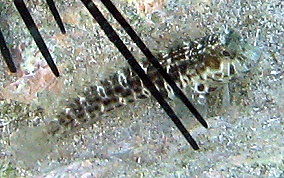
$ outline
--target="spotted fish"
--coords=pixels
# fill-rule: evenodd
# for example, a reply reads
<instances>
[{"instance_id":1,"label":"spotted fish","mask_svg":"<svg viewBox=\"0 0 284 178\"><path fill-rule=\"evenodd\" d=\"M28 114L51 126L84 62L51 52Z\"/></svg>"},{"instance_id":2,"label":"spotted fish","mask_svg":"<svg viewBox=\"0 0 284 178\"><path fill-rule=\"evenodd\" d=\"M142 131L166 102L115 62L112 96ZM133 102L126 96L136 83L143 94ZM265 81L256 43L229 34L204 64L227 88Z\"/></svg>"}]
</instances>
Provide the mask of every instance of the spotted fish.
<instances>
[{"instance_id":1,"label":"spotted fish","mask_svg":"<svg viewBox=\"0 0 284 178\"><path fill-rule=\"evenodd\" d=\"M246 73L254 66L258 63L261 54L259 49L249 44L241 38L239 34L231 30L225 30L224 32L207 36L193 41L187 42L165 54L158 54L157 57L162 65L177 84L182 89L190 87L194 93L205 94L214 90L223 84L227 83L233 78ZM95 119L104 113L121 107L129 103L134 102L139 99L144 99L150 97L150 93L136 73L130 68L124 68L108 78L101 81L99 85L89 87L76 97L67 99L66 107L57 116L57 122L60 127L77 128L89 122L93 123ZM174 93L170 86L164 80L156 69L148 62L144 61L142 65L146 73L153 82L164 97L172 97Z\"/></svg>"}]
</instances>

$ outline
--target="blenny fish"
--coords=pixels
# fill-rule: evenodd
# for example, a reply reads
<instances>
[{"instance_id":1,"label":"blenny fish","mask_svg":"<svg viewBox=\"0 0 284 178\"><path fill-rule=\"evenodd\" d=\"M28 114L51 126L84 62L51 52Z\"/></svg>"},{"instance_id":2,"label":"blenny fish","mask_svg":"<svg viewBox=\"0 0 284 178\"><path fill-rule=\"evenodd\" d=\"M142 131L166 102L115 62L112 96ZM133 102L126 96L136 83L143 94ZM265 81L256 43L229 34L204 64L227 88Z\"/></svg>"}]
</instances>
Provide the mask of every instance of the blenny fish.
<instances>
[{"instance_id":1,"label":"blenny fish","mask_svg":"<svg viewBox=\"0 0 284 178\"><path fill-rule=\"evenodd\" d=\"M211 35L192 41L186 42L165 54L156 54L157 58L173 79L181 89L191 88L194 93L201 94L208 94L237 76L245 74L257 64L260 58L261 54L259 49L243 40L237 32L227 29L220 33ZM114 74L104 80L100 81L100 85L96 85L85 88L83 92L76 97L67 99L65 107L62 111L57 114L56 125L59 127L54 127L51 133L56 133L63 128L67 128L71 129L80 128L87 123L94 123L97 117L105 113L140 99L150 98L150 93L136 74L129 66L118 71ZM150 78L164 97L172 98L174 92L157 71L149 62L145 61L141 64L146 73Z\"/></svg>"}]
</instances>

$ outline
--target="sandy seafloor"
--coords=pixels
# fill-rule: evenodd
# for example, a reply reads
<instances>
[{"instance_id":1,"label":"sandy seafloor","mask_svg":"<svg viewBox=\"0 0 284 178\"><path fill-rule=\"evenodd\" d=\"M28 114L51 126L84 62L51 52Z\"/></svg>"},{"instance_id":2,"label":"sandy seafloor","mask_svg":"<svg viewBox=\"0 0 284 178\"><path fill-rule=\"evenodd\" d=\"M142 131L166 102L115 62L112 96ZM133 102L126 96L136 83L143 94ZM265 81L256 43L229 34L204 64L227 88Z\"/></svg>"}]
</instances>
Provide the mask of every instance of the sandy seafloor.
<instances>
[{"instance_id":1,"label":"sandy seafloor","mask_svg":"<svg viewBox=\"0 0 284 178\"><path fill-rule=\"evenodd\" d=\"M229 94L222 89L210 95L206 105L198 107L206 117L210 129L205 129L199 124L194 119L178 100L170 102L202 149L195 151L191 148L164 112L153 99L140 101L101 117L94 126L77 132L60 141L44 133L45 125L59 109L65 107L60 103L66 98L74 96L85 87L96 82L125 65L124 60L92 19L80 1L57 0L59 10L67 29L67 35L62 35L56 25L43 0L30 0L28 6L62 74L59 79L55 79L50 72L36 46L15 9L12 0L0 2L1 18L0 26L8 42L18 69L18 74L10 74L1 56L0 79L0 177L284 177L284 129L283 125L284 109L284 61L283 57L284 17L284 2L280 0L185 0L133 1L129 2L115 1L117 5L146 43L154 52L165 51L178 41L199 37L221 30L225 25L239 32L250 44L254 44L262 50L262 56L258 65L250 73L229 83ZM111 22L118 30L122 38L133 50L136 57L140 59L142 55L111 17L105 13ZM96 1L100 8L105 12L100 2Z\"/></svg>"}]
</instances>

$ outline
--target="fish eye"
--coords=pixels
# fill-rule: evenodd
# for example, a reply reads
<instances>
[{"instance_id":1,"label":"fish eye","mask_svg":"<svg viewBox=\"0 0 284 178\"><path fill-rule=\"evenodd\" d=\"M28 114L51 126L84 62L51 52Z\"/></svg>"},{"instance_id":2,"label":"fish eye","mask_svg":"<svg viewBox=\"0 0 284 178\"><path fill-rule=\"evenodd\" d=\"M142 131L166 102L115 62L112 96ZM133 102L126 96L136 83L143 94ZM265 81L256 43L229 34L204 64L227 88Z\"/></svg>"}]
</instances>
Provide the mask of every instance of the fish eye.
<instances>
[{"instance_id":1,"label":"fish eye","mask_svg":"<svg viewBox=\"0 0 284 178\"><path fill-rule=\"evenodd\" d=\"M204 92L205 86L203 84L199 84L197 87L198 91L202 92L203 90Z\"/></svg>"},{"instance_id":2,"label":"fish eye","mask_svg":"<svg viewBox=\"0 0 284 178\"><path fill-rule=\"evenodd\" d=\"M222 55L226 56L230 56L230 53L228 51L224 50L223 52L222 50Z\"/></svg>"}]
</instances>

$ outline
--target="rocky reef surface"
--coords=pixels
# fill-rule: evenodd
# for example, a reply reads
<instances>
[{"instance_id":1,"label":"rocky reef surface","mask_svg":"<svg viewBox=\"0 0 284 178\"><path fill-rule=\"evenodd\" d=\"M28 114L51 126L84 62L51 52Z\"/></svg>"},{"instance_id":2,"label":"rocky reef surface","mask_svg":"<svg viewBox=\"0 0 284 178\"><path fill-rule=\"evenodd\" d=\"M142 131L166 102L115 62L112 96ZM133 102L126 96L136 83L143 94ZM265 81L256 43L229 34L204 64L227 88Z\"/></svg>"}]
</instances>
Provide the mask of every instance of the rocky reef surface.
<instances>
[{"instance_id":1,"label":"rocky reef surface","mask_svg":"<svg viewBox=\"0 0 284 178\"><path fill-rule=\"evenodd\" d=\"M137 102L104 115L91 127L82 129L63 138L46 135L47 128L46 124L53 119L58 108L64 107L65 98L75 96L85 87L96 82L127 64L117 50L108 40L89 14L80 1L68 0L57 1L58 8L66 26L67 34L61 34L44 0L33 0L26 3L38 26L62 74L60 78L54 78L14 6L12 0L0 2L1 18L0 27L6 37L18 70L16 74L9 73L1 55L0 60L0 177L30 176L37 177L194 177L284 177L284 127L283 123L284 111L284 70L283 47L284 25L283 2L279 0L240 0L236 1L224 0L148 0L114 1L117 6L153 52L165 52L181 42L217 32L227 26L239 32L245 40L261 49L262 56L258 64L252 71L233 81L226 87L215 92L208 96L206 105L197 107L208 120L209 129L204 129L176 98L170 102L201 147L199 151L194 152L164 112L153 99ZM131 48L138 60L144 57L117 23L107 12L99 1L95 1L118 31L122 39Z\"/></svg>"}]
</instances>

